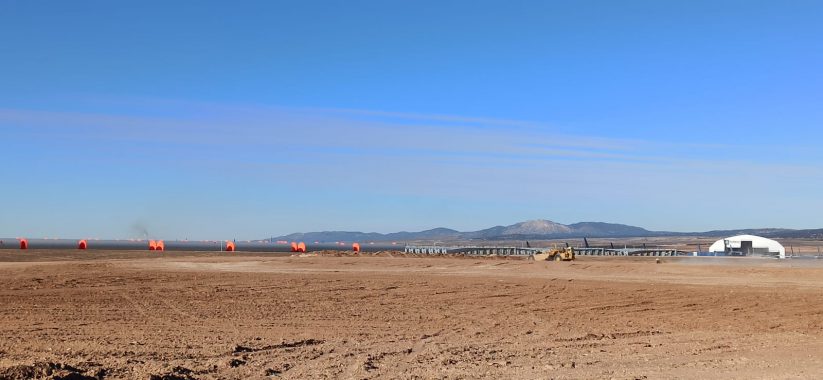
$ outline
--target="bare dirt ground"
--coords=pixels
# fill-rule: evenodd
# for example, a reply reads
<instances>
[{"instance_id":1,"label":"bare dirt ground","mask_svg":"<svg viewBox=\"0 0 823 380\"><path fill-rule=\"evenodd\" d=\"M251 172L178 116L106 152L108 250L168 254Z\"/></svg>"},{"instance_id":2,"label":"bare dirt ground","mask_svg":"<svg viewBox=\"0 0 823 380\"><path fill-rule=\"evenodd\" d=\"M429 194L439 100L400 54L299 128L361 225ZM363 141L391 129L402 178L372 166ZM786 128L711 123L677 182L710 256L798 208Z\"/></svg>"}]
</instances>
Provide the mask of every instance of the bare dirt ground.
<instances>
[{"instance_id":1,"label":"bare dirt ground","mask_svg":"<svg viewBox=\"0 0 823 380\"><path fill-rule=\"evenodd\" d=\"M280 257L265 254L36 251L0 251L0 379L36 378L109 379L379 378L631 379L682 378L819 378L823 370L823 265L816 260L790 261L744 258L681 258L655 264L654 258L583 258L570 264L501 259L382 257L388 255Z\"/></svg>"}]
</instances>

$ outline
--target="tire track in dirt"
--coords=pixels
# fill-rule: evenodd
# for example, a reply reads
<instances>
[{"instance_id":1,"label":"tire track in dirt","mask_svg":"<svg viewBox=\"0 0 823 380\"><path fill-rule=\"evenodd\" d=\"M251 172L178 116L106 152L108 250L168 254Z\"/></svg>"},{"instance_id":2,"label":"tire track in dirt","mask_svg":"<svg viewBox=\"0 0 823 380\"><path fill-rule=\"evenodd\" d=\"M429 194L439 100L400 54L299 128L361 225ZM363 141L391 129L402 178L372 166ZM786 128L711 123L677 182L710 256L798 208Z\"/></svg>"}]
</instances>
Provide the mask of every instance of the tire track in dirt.
<instances>
[{"instance_id":1,"label":"tire track in dirt","mask_svg":"<svg viewBox=\"0 0 823 380\"><path fill-rule=\"evenodd\" d=\"M7 366L40 359L73 364L90 359L123 378L148 378L153 375L189 373L192 377L215 378L628 378L740 377L807 378L823 371L823 359L804 354L823 350L823 284L811 291L794 287L793 283L817 284L823 276L823 270L799 272L780 268L728 271L723 268L699 266L669 269L640 261L588 261L582 266L545 266L515 262L488 266L476 259L315 258L260 260L231 257L174 257L174 261L193 264L170 270L161 256L143 260L108 262L107 266L69 264L0 269L2 331L0 365ZM220 262L248 262L222 272ZM662 282L660 276L682 276L678 283ZM250 348L251 352L235 352L238 345ZM692 282L720 281L709 286ZM140 332L138 345L129 343ZM320 344L299 344L311 340L324 342ZM633 281L613 280L628 275ZM20 276L1 276L7 271Z\"/></svg>"}]
</instances>

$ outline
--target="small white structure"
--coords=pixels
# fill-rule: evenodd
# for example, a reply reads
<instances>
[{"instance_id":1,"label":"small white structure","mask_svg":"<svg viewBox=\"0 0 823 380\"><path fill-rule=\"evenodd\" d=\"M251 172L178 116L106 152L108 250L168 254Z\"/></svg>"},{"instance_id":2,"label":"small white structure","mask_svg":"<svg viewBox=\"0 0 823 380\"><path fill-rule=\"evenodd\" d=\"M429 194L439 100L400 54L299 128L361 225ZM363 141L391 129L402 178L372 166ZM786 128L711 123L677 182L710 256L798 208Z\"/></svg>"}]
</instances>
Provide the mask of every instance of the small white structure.
<instances>
[{"instance_id":1,"label":"small white structure","mask_svg":"<svg viewBox=\"0 0 823 380\"><path fill-rule=\"evenodd\" d=\"M739 235L719 240L710 246L709 251L716 253L724 253L727 255L737 255L746 256L754 254L769 255L775 255L782 259L786 259L785 249L781 244L774 240L752 235Z\"/></svg>"}]
</instances>

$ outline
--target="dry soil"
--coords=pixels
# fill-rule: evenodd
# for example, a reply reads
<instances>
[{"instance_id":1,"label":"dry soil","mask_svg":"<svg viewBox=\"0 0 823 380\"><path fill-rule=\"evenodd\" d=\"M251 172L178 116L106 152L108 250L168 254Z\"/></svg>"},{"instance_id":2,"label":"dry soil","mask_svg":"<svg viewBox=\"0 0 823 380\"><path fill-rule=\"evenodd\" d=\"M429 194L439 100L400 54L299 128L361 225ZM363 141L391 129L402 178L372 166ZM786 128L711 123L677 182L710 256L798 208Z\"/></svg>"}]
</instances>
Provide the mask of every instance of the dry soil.
<instances>
[{"instance_id":1,"label":"dry soil","mask_svg":"<svg viewBox=\"0 0 823 380\"><path fill-rule=\"evenodd\" d=\"M660 378L820 378L823 373L823 267L818 260L779 260L743 258L695 258L665 259L657 265L654 258L583 258L569 264L518 260L431 257L424 258L385 254L350 257L326 254L293 257L262 254L35 251L0 251L0 379L37 378L108 379L383 378L627 379Z\"/></svg>"}]
</instances>

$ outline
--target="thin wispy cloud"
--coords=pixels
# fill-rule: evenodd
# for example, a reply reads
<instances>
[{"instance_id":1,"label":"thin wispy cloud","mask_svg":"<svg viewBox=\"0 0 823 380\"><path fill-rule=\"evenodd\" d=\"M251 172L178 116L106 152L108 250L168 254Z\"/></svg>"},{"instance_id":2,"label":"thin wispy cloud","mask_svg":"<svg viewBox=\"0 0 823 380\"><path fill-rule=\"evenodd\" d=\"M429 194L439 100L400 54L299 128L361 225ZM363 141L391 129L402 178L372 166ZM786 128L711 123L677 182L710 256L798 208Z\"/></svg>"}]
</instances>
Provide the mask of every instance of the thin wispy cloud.
<instances>
[{"instance_id":1,"label":"thin wispy cloud","mask_svg":"<svg viewBox=\"0 0 823 380\"><path fill-rule=\"evenodd\" d=\"M596 136L577 136L552 132L549 125L539 129L537 123L438 115L432 116L374 111L312 109L306 108L218 106L206 103L198 105L186 102L184 114L164 117L116 112L88 113L0 109L0 120L11 133L25 137L60 140L149 142L177 144L184 147L240 144L252 147L276 147L278 152L310 148L364 154L377 151L382 155L403 155L417 152L444 157L489 157L505 159L596 159L648 161L678 159L669 155L672 144L667 142L607 138ZM691 145L688 153L699 154L720 150L715 146ZM438 121L460 120L460 125L438 124ZM162 102L155 106L161 110L175 105Z\"/></svg>"},{"instance_id":2,"label":"thin wispy cloud","mask_svg":"<svg viewBox=\"0 0 823 380\"><path fill-rule=\"evenodd\" d=\"M28 172L36 178L48 178L53 167L67 168L63 161L88 178L109 178L115 171L123 176L122 185L111 179L109 185L127 194L134 178L148 178L181 191L203 191L204 200L227 202L240 196L260 205L241 211L249 216L288 213L303 209L318 209L317 214L335 215L348 208L340 203L355 198L361 206L382 200L392 205L363 210L371 218L398 213L396 225L403 226L401 214L411 212L404 203L426 200L426 204L459 204L462 209L492 204L509 207L531 217L551 217L565 223L579 221L600 208L626 217L614 221L644 225L650 219L676 230L680 226L664 215L675 214L690 215L690 221L711 209L738 202L753 202L785 191L785 184L806 186L796 194L801 201L813 202L811 191L823 188L823 170L798 159L778 164L760 162L757 146L715 146L697 141L682 142L623 139L553 132L551 126L507 120L353 110L298 108L163 101L121 102L115 111L67 112L0 108L0 127L8 138L21 142L15 155L29 161ZM196 217L197 205L190 199L163 207ZM322 225L305 224L305 229L343 228L340 221ZM349 229L382 230L363 219L362 225L345 224ZM158 188L154 197L165 203L168 197ZM429 227L442 225L433 213ZM280 225L283 233L302 229ZM764 221L751 221L755 225L769 225ZM112 203L120 197L110 193Z\"/></svg>"}]
</instances>

